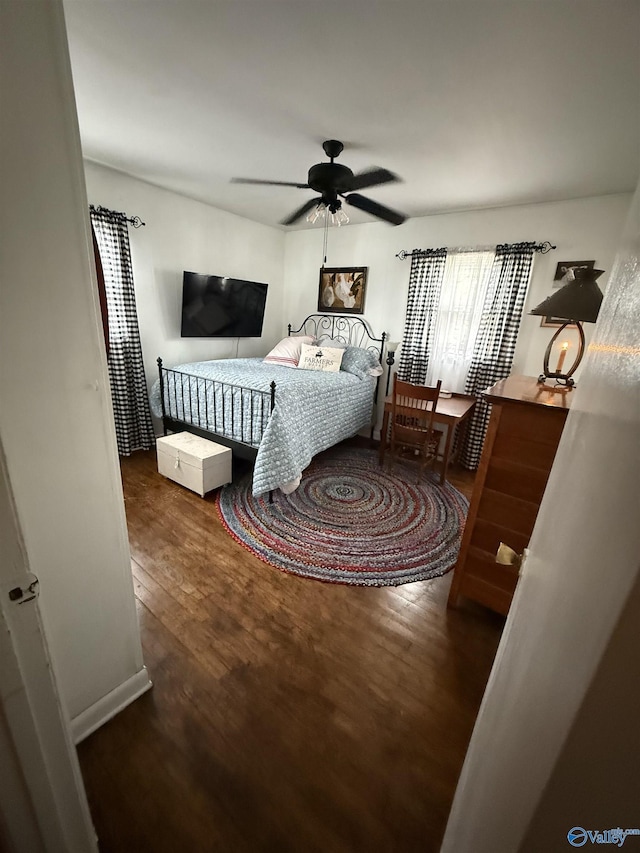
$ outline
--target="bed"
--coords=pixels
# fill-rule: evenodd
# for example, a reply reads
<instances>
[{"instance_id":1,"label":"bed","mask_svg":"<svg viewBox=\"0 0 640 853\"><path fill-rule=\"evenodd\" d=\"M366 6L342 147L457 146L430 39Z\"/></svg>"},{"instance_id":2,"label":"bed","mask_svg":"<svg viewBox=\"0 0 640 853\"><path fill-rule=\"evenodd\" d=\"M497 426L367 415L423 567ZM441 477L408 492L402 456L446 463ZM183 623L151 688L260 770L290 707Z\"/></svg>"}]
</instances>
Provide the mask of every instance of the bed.
<instances>
[{"instance_id":1,"label":"bed","mask_svg":"<svg viewBox=\"0 0 640 853\"><path fill-rule=\"evenodd\" d=\"M280 488L285 492L292 492L299 483L302 472L316 454L372 425L372 415L375 410L386 334L375 338L365 320L355 317L311 314L297 330L288 325L288 336L308 335L328 346L330 341L344 346L343 368L335 373L318 372L263 362L262 358L222 359L178 365L167 369L158 357L159 377L151 390L151 405L153 413L162 419L164 432L188 431L231 447L236 455L254 461L252 492L258 495ZM365 363L373 365L371 369L361 370ZM349 372L354 363L359 367Z\"/></svg>"}]
</instances>

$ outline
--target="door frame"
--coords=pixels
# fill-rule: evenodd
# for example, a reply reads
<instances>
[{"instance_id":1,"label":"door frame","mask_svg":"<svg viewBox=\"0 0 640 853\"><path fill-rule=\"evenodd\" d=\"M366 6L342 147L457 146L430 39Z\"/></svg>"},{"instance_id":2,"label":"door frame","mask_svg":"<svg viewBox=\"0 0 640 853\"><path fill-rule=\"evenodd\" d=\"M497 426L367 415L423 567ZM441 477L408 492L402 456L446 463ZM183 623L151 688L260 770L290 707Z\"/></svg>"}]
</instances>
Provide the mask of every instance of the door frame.
<instances>
[{"instance_id":1,"label":"door frame","mask_svg":"<svg viewBox=\"0 0 640 853\"><path fill-rule=\"evenodd\" d=\"M54 670L48 649L38 604L38 581L29 571L29 565L13 497L2 442L0 438L0 540L3 544L0 560L0 756L4 783L0 787L0 841L14 853L58 853L63 850L69 853L97 853L98 848L77 756L71 736L69 721L60 699ZM18 589L26 591L18 598L9 592Z\"/></svg>"}]
</instances>

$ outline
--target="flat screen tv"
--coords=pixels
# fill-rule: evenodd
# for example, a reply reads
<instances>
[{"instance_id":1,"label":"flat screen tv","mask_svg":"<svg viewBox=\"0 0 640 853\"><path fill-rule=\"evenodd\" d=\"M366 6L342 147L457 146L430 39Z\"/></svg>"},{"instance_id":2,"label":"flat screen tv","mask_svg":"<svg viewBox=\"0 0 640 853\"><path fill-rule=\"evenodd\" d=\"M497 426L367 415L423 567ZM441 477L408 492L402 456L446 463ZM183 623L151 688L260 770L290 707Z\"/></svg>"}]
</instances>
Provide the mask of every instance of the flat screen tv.
<instances>
[{"instance_id":1,"label":"flat screen tv","mask_svg":"<svg viewBox=\"0 0 640 853\"><path fill-rule=\"evenodd\" d=\"M268 285L263 283L184 271L181 326L181 337L261 337Z\"/></svg>"}]
</instances>

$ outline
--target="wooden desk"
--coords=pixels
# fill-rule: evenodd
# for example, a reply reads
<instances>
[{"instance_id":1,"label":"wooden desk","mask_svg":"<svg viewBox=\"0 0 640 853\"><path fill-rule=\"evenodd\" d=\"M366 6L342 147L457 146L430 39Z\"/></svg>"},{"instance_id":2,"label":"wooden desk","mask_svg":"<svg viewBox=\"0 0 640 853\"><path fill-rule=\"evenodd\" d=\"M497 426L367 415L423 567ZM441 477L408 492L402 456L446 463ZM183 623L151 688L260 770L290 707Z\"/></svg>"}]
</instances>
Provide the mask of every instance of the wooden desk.
<instances>
[{"instance_id":1,"label":"wooden desk","mask_svg":"<svg viewBox=\"0 0 640 853\"><path fill-rule=\"evenodd\" d=\"M450 457L452 439L455 427L467 420L471 415L475 406L476 398L472 396L461 394L453 394L451 398L440 397L437 402L434 418L435 422L447 425L447 431L441 471L440 482L445 483ZM384 413L380 439L379 462L383 465L387 442L390 416L392 409L392 394L385 398ZM425 409L430 410L432 403L425 402Z\"/></svg>"}]
</instances>

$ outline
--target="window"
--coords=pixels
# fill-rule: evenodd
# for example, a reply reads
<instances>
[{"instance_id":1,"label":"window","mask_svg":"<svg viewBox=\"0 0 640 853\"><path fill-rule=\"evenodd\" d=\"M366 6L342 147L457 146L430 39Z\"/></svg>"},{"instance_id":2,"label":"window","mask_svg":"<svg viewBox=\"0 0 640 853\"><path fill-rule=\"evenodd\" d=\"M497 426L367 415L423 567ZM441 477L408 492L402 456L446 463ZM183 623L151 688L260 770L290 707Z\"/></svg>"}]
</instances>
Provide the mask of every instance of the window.
<instances>
[{"instance_id":1,"label":"window","mask_svg":"<svg viewBox=\"0 0 640 853\"><path fill-rule=\"evenodd\" d=\"M443 389L459 392L463 392L472 357L495 253L494 251L460 251L450 250L447 254L427 373L426 384L432 385L441 380Z\"/></svg>"}]
</instances>

